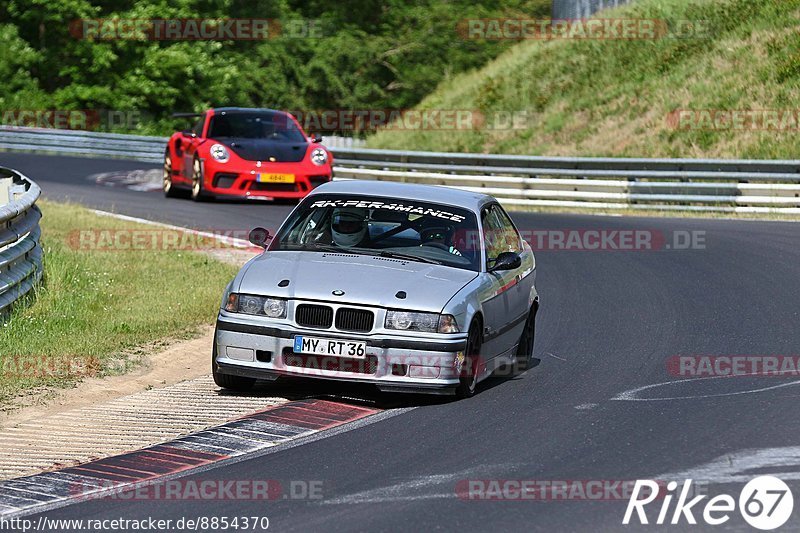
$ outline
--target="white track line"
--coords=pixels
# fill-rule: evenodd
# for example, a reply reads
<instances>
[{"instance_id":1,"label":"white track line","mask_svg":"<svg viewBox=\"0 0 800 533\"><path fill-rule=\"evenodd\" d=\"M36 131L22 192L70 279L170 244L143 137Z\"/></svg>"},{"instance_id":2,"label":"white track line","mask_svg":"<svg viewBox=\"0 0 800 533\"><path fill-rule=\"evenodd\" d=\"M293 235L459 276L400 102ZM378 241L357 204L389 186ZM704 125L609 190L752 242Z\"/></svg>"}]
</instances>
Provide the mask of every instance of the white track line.
<instances>
[{"instance_id":1,"label":"white track line","mask_svg":"<svg viewBox=\"0 0 800 533\"><path fill-rule=\"evenodd\" d=\"M164 228L183 232L216 240L230 245L234 247L247 249L250 248L255 248L253 244L243 239L201 231L183 227L120 214L99 210L92 210L96 215L132 222Z\"/></svg>"}]
</instances>

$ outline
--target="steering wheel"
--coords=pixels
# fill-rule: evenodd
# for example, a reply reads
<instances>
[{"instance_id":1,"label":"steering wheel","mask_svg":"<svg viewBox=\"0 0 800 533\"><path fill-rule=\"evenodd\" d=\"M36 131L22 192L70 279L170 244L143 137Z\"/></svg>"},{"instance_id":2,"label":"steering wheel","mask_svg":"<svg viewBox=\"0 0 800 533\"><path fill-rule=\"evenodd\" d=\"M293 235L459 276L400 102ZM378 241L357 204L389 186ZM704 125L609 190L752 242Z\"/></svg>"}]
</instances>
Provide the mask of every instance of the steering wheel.
<instances>
[{"instance_id":1,"label":"steering wheel","mask_svg":"<svg viewBox=\"0 0 800 533\"><path fill-rule=\"evenodd\" d=\"M420 246L427 246L431 247L438 248L445 251L450 252L450 248L446 245L442 243L432 241L428 241L421 244Z\"/></svg>"}]
</instances>

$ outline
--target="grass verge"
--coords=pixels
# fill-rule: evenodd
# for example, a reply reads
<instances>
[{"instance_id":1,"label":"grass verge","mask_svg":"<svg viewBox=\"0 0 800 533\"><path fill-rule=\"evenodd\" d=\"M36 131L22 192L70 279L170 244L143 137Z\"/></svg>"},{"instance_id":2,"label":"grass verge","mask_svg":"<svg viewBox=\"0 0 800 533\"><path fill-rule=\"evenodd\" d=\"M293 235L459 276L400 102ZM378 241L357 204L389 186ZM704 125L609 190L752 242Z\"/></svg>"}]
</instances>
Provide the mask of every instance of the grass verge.
<instances>
[{"instance_id":1,"label":"grass verge","mask_svg":"<svg viewBox=\"0 0 800 533\"><path fill-rule=\"evenodd\" d=\"M108 231L146 229L150 227L97 215L84 207L43 201L39 204L43 212L44 281L28 304L17 306L0 330L0 409L9 409L20 395L53 387L70 386L86 375L118 374L134 368L147 351L176 339L189 338L198 332L200 325L213 323L223 288L238 269L198 252L175 250L87 250L75 245L75 235L81 231Z\"/></svg>"}]
</instances>

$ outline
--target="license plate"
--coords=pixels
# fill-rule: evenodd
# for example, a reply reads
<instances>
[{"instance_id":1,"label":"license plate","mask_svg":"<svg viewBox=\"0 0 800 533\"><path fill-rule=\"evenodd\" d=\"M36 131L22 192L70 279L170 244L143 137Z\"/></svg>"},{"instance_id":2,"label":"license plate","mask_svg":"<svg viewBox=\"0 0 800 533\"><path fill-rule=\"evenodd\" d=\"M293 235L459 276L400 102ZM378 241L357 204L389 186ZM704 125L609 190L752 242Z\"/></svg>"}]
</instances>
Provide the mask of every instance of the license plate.
<instances>
[{"instance_id":1,"label":"license plate","mask_svg":"<svg viewBox=\"0 0 800 533\"><path fill-rule=\"evenodd\" d=\"M269 173L259 173L258 176L258 181L262 183L295 183L295 174Z\"/></svg>"},{"instance_id":2,"label":"license plate","mask_svg":"<svg viewBox=\"0 0 800 533\"><path fill-rule=\"evenodd\" d=\"M344 357L363 359L366 355L366 342L317 338L302 336L295 336L294 341L293 352L296 353Z\"/></svg>"}]
</instances>

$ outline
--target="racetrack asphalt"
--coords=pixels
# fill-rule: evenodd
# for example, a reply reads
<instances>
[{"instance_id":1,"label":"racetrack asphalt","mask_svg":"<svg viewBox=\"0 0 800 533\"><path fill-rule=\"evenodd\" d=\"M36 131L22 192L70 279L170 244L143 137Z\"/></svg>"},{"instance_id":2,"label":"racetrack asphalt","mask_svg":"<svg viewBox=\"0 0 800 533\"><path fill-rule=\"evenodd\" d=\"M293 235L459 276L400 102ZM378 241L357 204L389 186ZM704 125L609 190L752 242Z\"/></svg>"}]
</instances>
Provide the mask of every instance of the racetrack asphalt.
<instances>
[{"instance_id":1,"label":"racetrack asphalt","mask_svg":"<svg viewBox=\"0 0 800 533\"><path fill-rule=\"evenodd\" d=\"M627 500L593 501L578 498L555 501L477 501L456 492L471 480L620 481L639 479L682 480L692 476L709 494L730 493L736 500L743 484L736 474L780 476L800 497L800 420L793 415L800 392L798 376L682 380L670 373L671 357L697 355L731 356L800 355L800 226L794 223L699 219L621 217L534 213L511 214L521 231L650 231L671 243L692 231L705 240L696 249L664 249L653 251L544 250L537 252L537 285L542 303L537 325L535 352L538 364L520 377L494 377L484 382L475 397L458 402L364 394L385 408L412 407L380 421L311 442L190 476L184 479L321 481L322 498L269 501L215 500L86 501L46 513L49 518L158 518L267 516L274 531L400 531L432 529L470 531L595 531L650 530L655 526L622 526ZM94 208L195 228L247 229L257 225L275 229L292 206L242 202L201 203L163 198L162 194L94 184L87 176L99 172L156 167L128 161L0 153L0 165L16 168L41 184L46 199L75 201ZM715 527L679 523L675 530L751 530L735 511L728 523ZM361 391L337 385L340 396L358 397ZM800 527L800 504L786 526ZM657 516L660 502L647 507L651 523ZM702 507L693 515L702 524Z\"/></svg>"}]
</instances>

